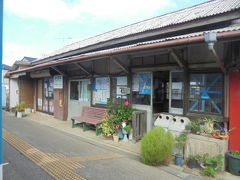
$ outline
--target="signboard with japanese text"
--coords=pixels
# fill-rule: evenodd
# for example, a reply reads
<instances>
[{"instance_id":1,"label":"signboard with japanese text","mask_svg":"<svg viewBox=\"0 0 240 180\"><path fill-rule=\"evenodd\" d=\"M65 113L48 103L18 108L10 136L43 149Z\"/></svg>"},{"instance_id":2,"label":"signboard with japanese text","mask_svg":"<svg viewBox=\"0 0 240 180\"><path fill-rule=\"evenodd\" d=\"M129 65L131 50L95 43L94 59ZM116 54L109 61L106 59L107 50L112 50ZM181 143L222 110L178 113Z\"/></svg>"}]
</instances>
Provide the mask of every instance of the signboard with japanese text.
<instances>
[{"instance_id":1,"label":"signboard with japanese text","mask_svg":"<svg viewBox=\"0 0 240 180\"><path fill-rule=\"evenodd\" d=\"M61 75L56 75L52 78L54 79L54 84L53 85L54 89L62 89L63 87L63 76Z\"/></svg>"}]
</instances>

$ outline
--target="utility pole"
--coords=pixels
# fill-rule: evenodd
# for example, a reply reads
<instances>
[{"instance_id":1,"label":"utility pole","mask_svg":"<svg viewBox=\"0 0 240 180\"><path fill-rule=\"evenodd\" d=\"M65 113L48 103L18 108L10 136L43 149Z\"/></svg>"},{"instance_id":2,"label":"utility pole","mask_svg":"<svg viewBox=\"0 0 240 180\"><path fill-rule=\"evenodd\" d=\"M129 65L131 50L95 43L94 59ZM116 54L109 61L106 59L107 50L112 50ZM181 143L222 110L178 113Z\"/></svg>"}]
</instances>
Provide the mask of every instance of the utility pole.
<instances>
[{"instance_id":1,"label":"utility pole","mask_svg":"<svg viewBox=\"0 0 240 180\"><path fill-rule=\"evenodd\" d=\"M0 180L4 179L3 178L3 148L2 131L2 95L0 95ZM3 45L2 41L3 21L3 0L1 0L0 3L0 61L1 71L2 69L2 57L3 59L2 53ZM0 93L2 94L2 71L0 74L1 89Z\"/></svg>"}]
</instances>

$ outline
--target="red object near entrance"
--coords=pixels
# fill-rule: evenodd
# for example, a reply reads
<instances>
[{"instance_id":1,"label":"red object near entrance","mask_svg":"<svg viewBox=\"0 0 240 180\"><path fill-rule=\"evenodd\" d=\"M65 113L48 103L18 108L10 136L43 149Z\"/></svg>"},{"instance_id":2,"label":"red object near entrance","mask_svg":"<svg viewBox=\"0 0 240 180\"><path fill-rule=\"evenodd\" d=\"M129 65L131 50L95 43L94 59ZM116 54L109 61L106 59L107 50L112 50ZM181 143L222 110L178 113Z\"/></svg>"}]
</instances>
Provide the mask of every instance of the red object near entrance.
<instances>
[{"instance_id":1,"label":"red object near entrance","mask_svg":"<svg viewBox=\"0 0 240 180\"><path fill-rule=\"evenodd\" d=\"M229 145L229 149L232 150L240 150L240 72L233 72L229 74L229 93L230 97L229 102L229 114L230 118L229 121L230 129L232 129L231 133L230 131Z\"/></svg>"}]
</instances>

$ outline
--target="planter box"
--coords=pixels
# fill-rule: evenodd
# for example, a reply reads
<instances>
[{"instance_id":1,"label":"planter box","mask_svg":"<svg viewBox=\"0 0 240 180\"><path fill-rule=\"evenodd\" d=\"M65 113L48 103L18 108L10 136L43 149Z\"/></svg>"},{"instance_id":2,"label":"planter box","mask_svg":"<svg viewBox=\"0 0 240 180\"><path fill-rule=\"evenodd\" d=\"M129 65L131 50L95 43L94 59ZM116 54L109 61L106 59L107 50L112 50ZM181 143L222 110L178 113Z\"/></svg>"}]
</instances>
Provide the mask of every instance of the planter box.
<instances>
[{"instance_id":1,"label":"planter box","mask_svg":"<svg viewBox=\"0 0 240 180\"><path fill-rule=\"evenodd\" d=\"M190 134L189 133L189 138L187 144L186 144L184 153L184 157L187 158L192 155L194 155L208 153L211 155L209 156L215 156L219 154L223 154L221 155L225 156L225 154L228 150L228 140L222 140L210 137L200 135ZM225 166L226 165L223 165L223 169Z\"/></svg>"},{"instance_id":2,"label":"planter box","mask_svg":"<svg viewBox=\"0 0 240 180\"><path fill-rule=\"evenodd\" d=\"M227 157L227 164L229 172L235 175L240 176L240 157L239 157L234 156L229 152L226 153Z\"/></svg>"}]
</instances>

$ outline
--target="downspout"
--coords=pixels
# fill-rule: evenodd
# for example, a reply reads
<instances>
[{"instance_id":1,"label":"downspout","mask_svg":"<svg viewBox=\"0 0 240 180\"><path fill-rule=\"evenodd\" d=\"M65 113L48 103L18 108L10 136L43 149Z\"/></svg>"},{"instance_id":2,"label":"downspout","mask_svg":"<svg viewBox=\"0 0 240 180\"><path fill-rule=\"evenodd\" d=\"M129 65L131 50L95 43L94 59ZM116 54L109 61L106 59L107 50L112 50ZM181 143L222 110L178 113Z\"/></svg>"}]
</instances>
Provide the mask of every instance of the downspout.
<instances>
[{"instance_id":1,"label":"downspout","mask_svg":"<svg viewBox=\"0 0 240 180\"><path fill-rule=\"evenodd\" d=\"M222 62L215 49L214 48L214 43L217 42L217 33L213 32L207 32L209 33L205 33L204 36L205 42L207 42L209 51L212 53L215 58L216 62L221 69L224 74L226 74L227 73L226 68L225 68L223 63Z\"/></svg>"},{"instance_id":2,"label":"downspout","mask_svg":"<svg viewBox=\"0 0 240 180\"><path fill-rule=\"evenodd\" d=\"M216 62L221 69L224 74L224 85L225 83L224 92L224 99L225 105L224 110L224 128L227 129L228 129L228 110L226 109L230 108L228 106L228 86L229 88L228 81L228 77L229 77L225 67L217 53L215 49L214 48L214 43L217 42L217 33L213 32L208 32L210 33L205 33L204 36L205 42L207 42L209 51L212 53L215 58Z\"/></svg>"}]
</instances>

